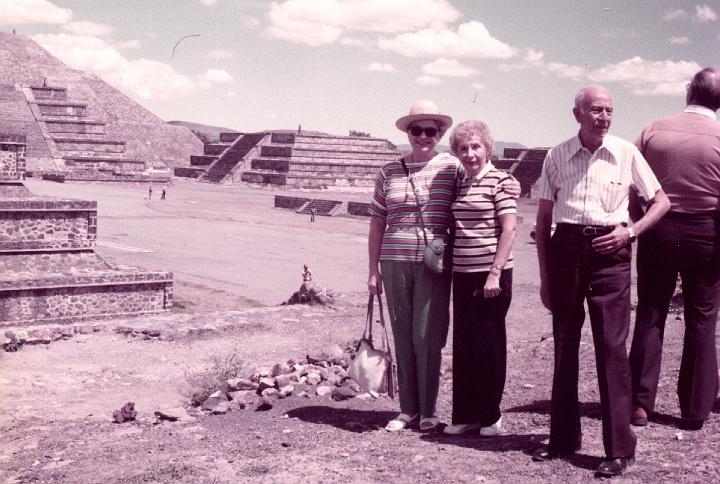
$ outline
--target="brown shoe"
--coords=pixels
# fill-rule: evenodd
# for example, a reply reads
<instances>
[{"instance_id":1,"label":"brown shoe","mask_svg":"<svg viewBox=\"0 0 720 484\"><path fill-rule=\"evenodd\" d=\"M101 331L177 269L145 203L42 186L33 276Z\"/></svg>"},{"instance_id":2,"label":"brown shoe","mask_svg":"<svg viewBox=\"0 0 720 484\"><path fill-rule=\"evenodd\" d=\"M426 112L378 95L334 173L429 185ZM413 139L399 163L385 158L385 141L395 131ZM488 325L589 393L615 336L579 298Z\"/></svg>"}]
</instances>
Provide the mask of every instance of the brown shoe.
<instances>
[{"instance_id":1,"label":"brown shoe","mask_svg":"<svg viewBox=\"0 0 720 484\"><path fill-rule=\"evenodd\" d=\"M631 424L634 426L640 426L640 427L648 425L648 417L647 413L644 408L637 406L639 407L634 407L631 418Z\"/></svg>"}]
</instances>

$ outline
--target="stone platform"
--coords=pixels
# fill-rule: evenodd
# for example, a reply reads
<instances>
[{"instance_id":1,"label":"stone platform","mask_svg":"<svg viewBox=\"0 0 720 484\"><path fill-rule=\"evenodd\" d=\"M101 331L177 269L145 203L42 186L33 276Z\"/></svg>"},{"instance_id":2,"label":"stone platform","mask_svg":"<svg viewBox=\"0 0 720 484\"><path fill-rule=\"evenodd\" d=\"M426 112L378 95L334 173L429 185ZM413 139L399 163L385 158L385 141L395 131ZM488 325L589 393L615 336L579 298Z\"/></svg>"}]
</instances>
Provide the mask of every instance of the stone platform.
<instances>
[{"instance_id":1,"label":"stone platform","mask_svg":"<svg viewBox=\"0 0 720 484\"><path fill-rule=\"evenodd\" d=\"M172 304L172 273L129 267L117 267L105 261L94 252L97 232L97 204L93 201L71 200L36 197L23 184L25 146L23 137L0 135L0 326L49 322L68 323L80 320L167 312Z\"/></svg>"}]
</instances>

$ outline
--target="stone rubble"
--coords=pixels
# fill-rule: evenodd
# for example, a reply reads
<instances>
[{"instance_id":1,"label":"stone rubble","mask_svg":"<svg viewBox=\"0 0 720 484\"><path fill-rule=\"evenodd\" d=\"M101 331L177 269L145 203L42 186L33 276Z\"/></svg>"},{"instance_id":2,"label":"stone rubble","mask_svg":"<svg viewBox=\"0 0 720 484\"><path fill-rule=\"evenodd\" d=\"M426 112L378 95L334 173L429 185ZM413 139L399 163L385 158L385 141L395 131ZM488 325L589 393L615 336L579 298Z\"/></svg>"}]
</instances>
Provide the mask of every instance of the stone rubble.
<instances>
[{"instance_id":1,"label":"stone rubble","mask_svg":"<svg viewBox=\"0 0 720 484\"><path fill-rule=\"evenodd\" d=\"M226 391L219 390L210 396L199 408L213 414L242 409L255 405L255 410L259 411L268 410L273 407L275 400L295 396L301 398L310 398L314 395L321 397L330 396L335 402L358 397L365 400L378 398L378 394L365 393L361 387L348 376L347 370L350 360L348 353L336 345L316 357L308 355L303 363L290 360L284 363L278 363L271 367L256 367L248 378L233 378L226 380Z\"/></svg>"},{"instance_id":2,"label":"stone rubble","mask_svg":"<svg viewBox=\"0 0 720 484\"><path fill-rule=\"evenodd\" d=\"M122 423L136 420L137 412L134 407L135 403L133 402L128 402L119 409L113 412L113 421L116 423Z\"/></svg>"}]
</instances>

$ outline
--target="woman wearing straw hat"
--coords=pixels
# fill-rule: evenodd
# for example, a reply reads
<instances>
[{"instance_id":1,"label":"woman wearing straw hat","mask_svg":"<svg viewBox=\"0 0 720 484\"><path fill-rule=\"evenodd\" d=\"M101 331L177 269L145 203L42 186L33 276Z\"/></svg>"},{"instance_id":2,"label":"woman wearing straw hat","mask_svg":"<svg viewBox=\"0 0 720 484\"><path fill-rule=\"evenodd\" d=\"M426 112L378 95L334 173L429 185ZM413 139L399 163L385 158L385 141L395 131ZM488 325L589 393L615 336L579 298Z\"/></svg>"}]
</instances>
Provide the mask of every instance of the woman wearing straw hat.
<instances>
[{"instance_id":1,"label":"woman wearing straw hat","mask_svg":"<svg viewBox=\"0 0 720 484\"><path fill-rule=\"evenodd\" d=\"M412 150L409 154L384 166L378 175L370 211L368 289L377 295L385 289L393 334L398 371L400 414L386 425L386 431L397 431L418 423L421 431L436 430L441 423L435 413L438 391L442 349L445 345L448 331L451 272L435 274L422 263L426 242L439 238L449 242L452 223L451 207L455 197L457 180L462 168L458 160L448 153L439 154L434 148L452 123L451 117L442 113L433 101L421 100L413 104L408 115L400 117L396 122L396 127L407 134Z\"/></svg>"}]
</instances>

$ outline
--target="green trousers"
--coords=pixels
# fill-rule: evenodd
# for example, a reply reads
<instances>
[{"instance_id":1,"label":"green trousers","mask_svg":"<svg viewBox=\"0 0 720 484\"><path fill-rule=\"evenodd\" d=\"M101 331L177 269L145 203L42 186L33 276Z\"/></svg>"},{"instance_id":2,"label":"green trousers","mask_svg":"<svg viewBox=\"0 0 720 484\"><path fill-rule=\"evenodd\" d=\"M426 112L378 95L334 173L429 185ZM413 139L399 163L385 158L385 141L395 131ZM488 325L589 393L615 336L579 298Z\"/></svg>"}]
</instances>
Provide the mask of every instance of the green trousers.
<instances>
[{"instance_id":1,"label":"green trousers","mask_svg":"<svg viewBox=\"0 0 720 484\"><path fill-rule=\"evenodd\" d=\"M438 393L441 362L441 352L446 343L448 332L450 291L452 278L450 274L435 275L420 262L381 261L381 270L395 346L395 355L398 371L399 396L401 412L410 415L419 413L423 417L434 416Z\"/></svg>"}]
</instances>

